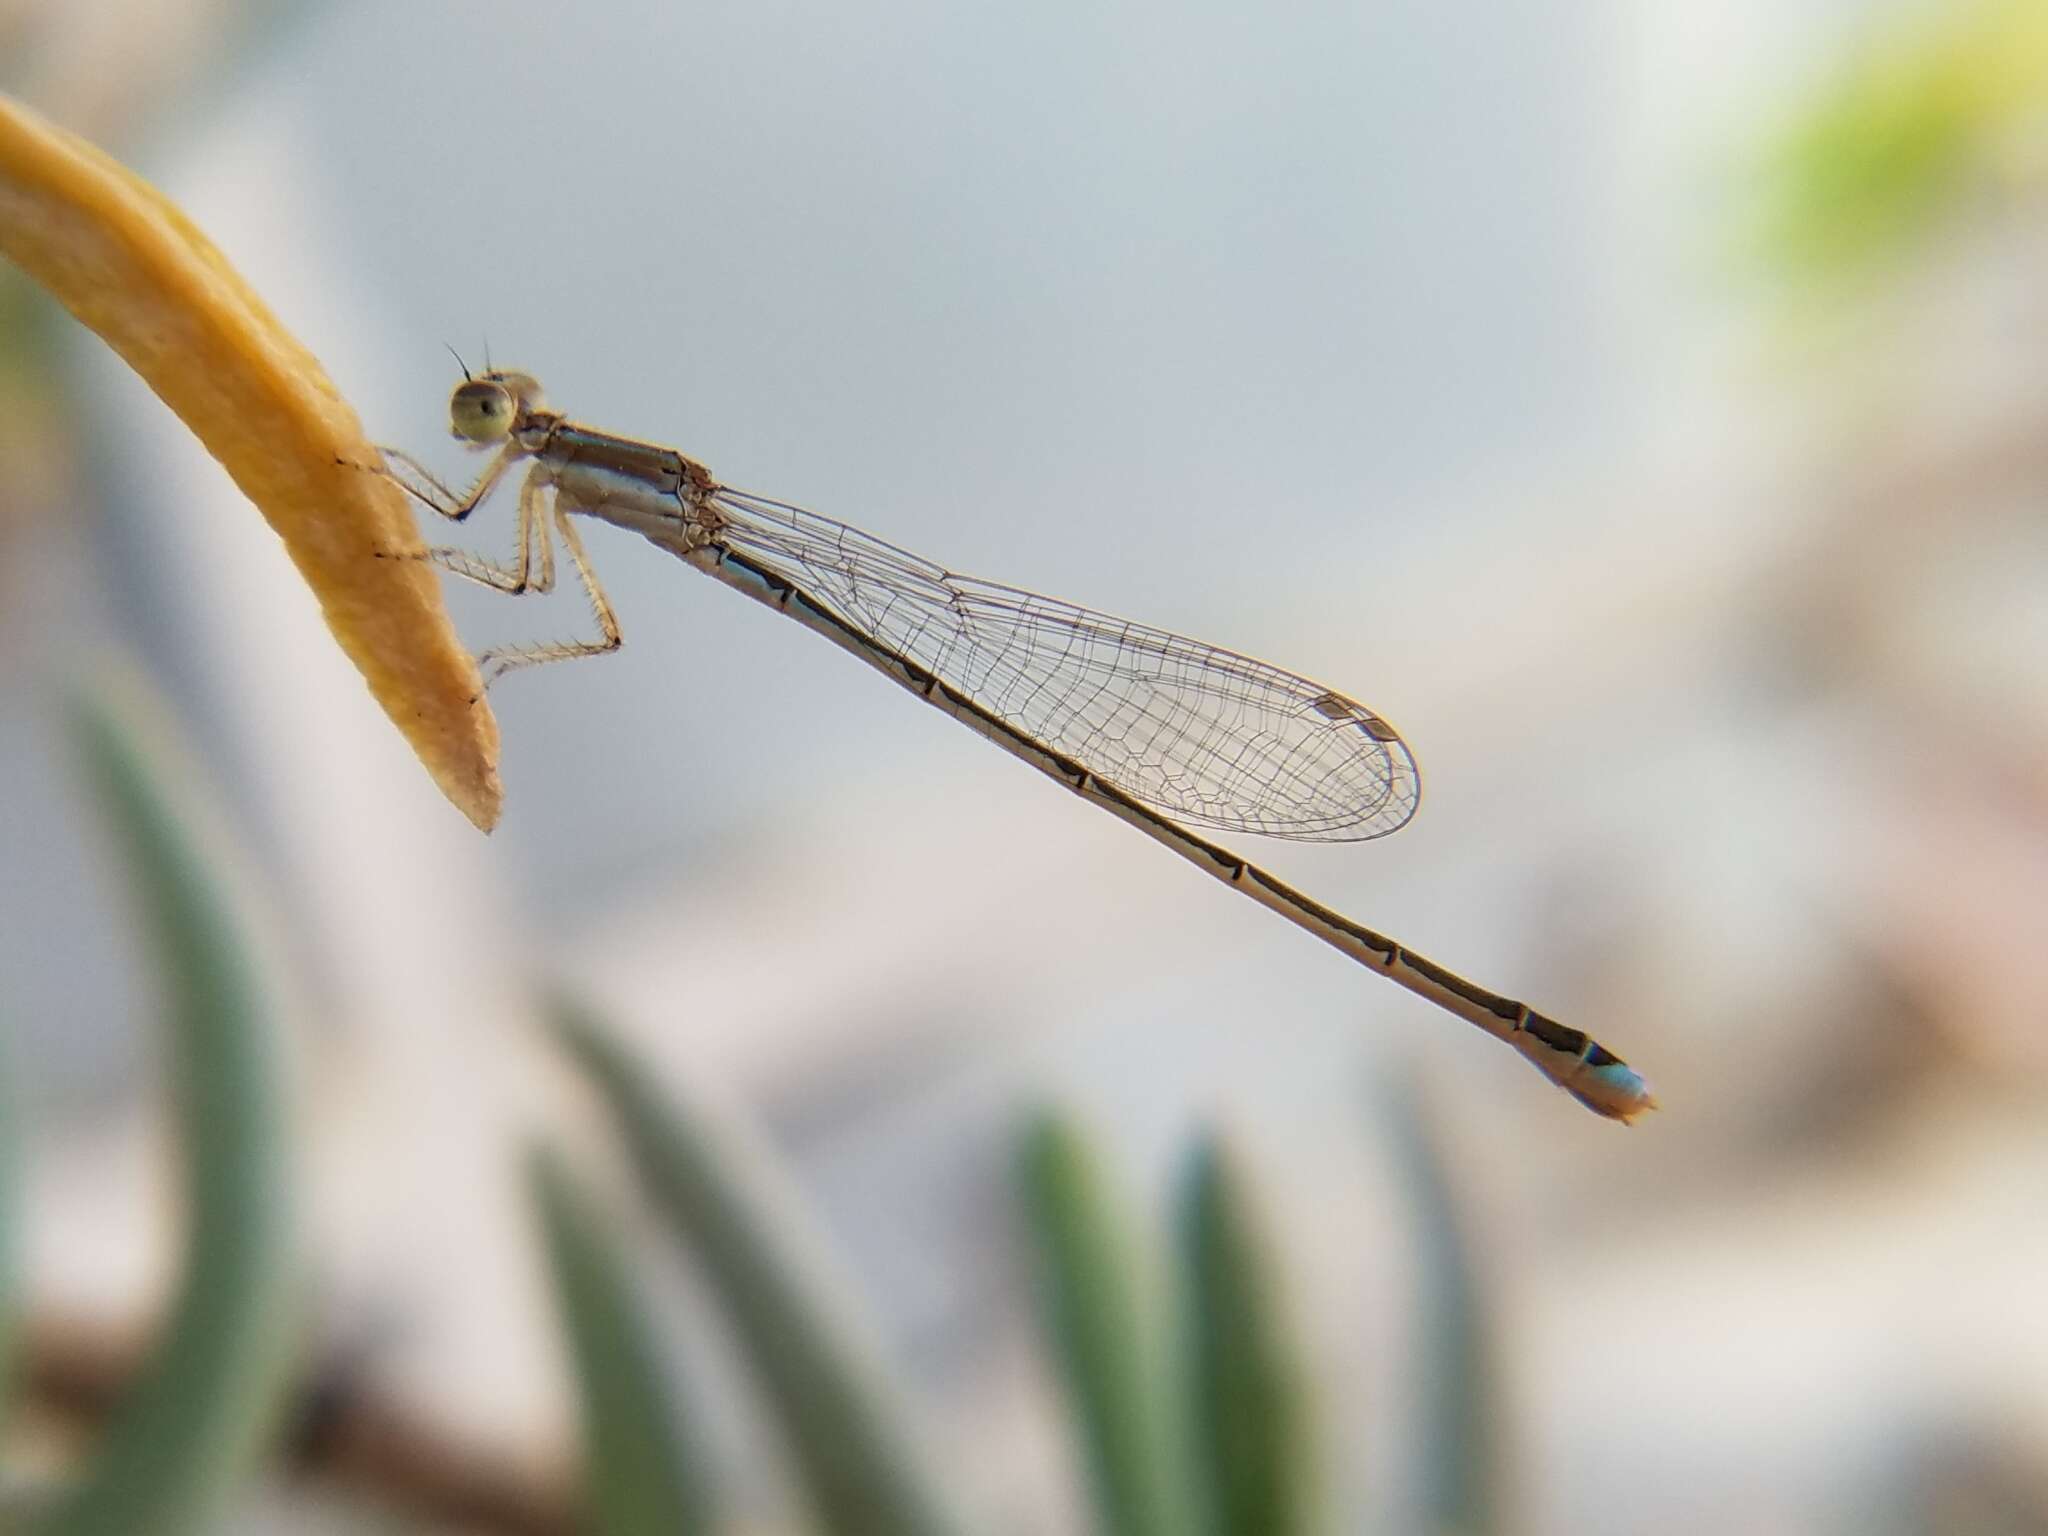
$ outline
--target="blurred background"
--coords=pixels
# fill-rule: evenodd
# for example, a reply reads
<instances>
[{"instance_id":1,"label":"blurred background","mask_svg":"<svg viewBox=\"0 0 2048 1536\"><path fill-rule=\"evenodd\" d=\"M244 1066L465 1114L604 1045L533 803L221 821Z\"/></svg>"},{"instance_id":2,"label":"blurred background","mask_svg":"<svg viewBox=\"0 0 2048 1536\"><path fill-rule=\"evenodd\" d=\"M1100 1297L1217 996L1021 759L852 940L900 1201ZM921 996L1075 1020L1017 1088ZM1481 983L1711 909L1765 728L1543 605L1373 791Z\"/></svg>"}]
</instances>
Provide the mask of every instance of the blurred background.
<instances>
[{"instance_id":1,"label":"blurred background","mask_svg":"<svg viewBox=\"0 0 2048 1536\"><path fill-rule=\"evenodd\" d=\"M628 642L618 657L520 674L497 689L508 812L487 841L441 800L336 648L276 540L182 427L95 339L8 272L0 317L0 1043L14 1108L21 1343L11 1457L52 1477L78 1463L148 1348L185 1243L153 954L65 721L64 695L124 656L181 742L201 848L246 891L289 1056L291 1188L308 1271L308 1364L260 1478L224 1518L246 1531L575 1529L578 1402L520 1156L536 1134L566 1150L619 1221L718 1471L726 1530L814 1528L714 1293L632 1194L600 1107L544 1036L542 985L570 988L668 1092L724 1105L864 1321L928 1458L984 1531L1118 1530L1047 1327L1019 1140L1050 1113L1086 1142L1140 1242L1160 1241L1195 1147L1229 1144L1284 1291L1316 1439L1317 1530L1506 1532L2048 1530L2048 218L2048 17L2022 0L1379 1L1328 7L536 4L12 3L0 4L0 85L127 161L179 202L325 364L375 437L464 469L444 430L450 355L532 370L573 417L682 448L728 482L848 520L937 560L1270 657L1355 695L1399 724L1423 765L1423 814L1384 845L1237 849L1420 953L1592 1032L1651 1077L1664 1108L1629 1131L1588 1116L1493 1043L1236 900L823 646L622 533L589 535ZM582 632L576 594L514 603L461 589L450 600L476 646ZM465 536L509 551L506 510Z\"/></svg>"}]
</instances>

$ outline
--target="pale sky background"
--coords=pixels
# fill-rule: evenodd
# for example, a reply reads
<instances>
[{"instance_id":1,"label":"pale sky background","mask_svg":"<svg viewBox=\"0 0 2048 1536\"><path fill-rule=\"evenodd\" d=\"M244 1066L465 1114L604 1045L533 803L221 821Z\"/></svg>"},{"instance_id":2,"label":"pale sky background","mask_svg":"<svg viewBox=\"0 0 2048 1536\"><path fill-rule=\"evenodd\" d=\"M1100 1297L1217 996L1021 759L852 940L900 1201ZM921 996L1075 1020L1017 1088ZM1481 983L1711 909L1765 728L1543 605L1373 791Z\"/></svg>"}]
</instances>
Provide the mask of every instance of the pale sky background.
<instances>
[{"instance_id":1,"label":"pale sky background","mask_svg":"<svg viewBox=\"0 0 2048 1536\"><path fill-rule=\"evenodd\" d=\"M1674 436L1699 435L1700 372L1720 344L1723 180L1828 17L1869 7L1405 4L1256 13L1204 7L710 7L352 6L302 30L154 165L282 305L380 435L461 463L441 431L452 347L530 369L580 418L677 444L734 482L852 521L939 560L1266 654L1362 696L1408 730L1424 765L1429 813L1403 842L1518 781L1509 755L1475 737L1461 762L1431 718L1462 671L1511 672L1512 617L1574 604L1606 522L1681 524L1693 508L1616 503ZM563 917L625 865L671 857L801 809L824 812L849 783L937 775L929 793L1038 806L1042 786L626 537L592 535L630 644L622 658L520 678L494 698L508 730L511 809L493 850L538 915ZM536 614L459 593L465 619L495 638L581 627L573 599ZM1323 858L1319 877L1384 861L1378 849Z\"/></svg>"}]
</instances>

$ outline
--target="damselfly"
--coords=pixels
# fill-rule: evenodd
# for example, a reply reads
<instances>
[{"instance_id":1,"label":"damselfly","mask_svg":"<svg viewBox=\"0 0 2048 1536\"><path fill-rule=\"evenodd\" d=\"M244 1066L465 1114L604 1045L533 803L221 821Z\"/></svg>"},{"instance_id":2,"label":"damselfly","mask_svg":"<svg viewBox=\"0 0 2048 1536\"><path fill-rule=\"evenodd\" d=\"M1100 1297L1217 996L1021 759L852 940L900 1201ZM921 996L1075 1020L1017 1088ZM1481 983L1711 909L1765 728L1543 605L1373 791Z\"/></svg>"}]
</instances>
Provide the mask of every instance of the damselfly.
<instances>
[{"instance_id":1,"label":"damselfly","mask_svg":"<svg viewBox=\"0 0 2048 1536\"><path fill-rule=\"evenodd\" d=\"M634 531L733 589L794 619L987 739L1339 951L1513 1046L1546 1076L1597 1113L1624 1121L1655 1104L1645 1080L1590 1036L1477 986L1324 906L1193 831L1192 826L1316 842L1366 841L1398 830L1415 812L1420 788L1412 755L1392 726L1348 696L1240 654L1012 587L956 574L843 523L720 484L704 466L674 450L580 426L547 407L534 377L494 370L458 384L449 403L453 435L495 455L467 491L456 493L407 453L386 449L385 473L435 513L461 523L520 465L516 553L508 565L448 547L416 552L455 574L512 595L552 589L558 536L592 605L600 635L588 641L500 649L479 657L487 681L521 667L607 652L620 646L620 630L570 517L580 513Z\"/></svg>"}]
</instances>

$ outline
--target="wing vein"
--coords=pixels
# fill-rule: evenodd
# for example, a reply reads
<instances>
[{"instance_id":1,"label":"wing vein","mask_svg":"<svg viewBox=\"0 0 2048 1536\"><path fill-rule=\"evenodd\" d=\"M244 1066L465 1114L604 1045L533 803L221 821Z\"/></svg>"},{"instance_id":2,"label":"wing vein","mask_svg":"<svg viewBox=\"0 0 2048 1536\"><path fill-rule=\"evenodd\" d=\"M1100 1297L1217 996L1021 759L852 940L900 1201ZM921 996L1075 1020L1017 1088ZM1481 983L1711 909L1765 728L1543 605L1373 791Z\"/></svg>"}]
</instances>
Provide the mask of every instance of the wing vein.
<instances>
[{"instance_id":1,"label":"wing vein","mask_svg":"<svg viewBox=\"0 0 2048 1536\"><path fill-rule=\"evenodd\" d=\"M853 527L791 505L722 488L713 497L721 520L716 539L793 583L871 639L914 661L1009 724L1160 813L1191 824L1303 841L1356 841L1385 835L1407 823L1419 802L1419 779L1406 743L1373 711L1315 682L1235 652L1017 588L951 572Z\"/></svg>"}]
</instances>

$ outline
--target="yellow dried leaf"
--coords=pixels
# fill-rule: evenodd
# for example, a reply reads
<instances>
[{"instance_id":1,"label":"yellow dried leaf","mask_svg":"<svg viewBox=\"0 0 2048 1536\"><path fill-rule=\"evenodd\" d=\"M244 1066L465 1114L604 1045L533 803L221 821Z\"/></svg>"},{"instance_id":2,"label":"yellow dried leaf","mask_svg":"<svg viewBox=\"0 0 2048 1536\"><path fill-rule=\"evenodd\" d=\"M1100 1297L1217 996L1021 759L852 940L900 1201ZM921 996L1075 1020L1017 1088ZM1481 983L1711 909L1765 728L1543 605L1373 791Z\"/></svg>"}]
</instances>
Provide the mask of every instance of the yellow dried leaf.
<instances>
[{"instance_id":1,"label":"yellow dried leaf","mask_svg":"<svg viewBox=\"0 0 2048 1536\"><path fill-rule=\"evenodd\" d=\"M472 658L449 622L434 572L422 563L375 558L377 552L419 547L418 531L405 495L384 478L350 466L377 462L358 420L312 355L281 326L210 241L159 192L103 152L0 96L0 249L120 354L216 457L277 533L319 601L328 626L447 797L484 831L495 825L503 793L497 772L498 732Z\"/></svg>"}]
</instances>

